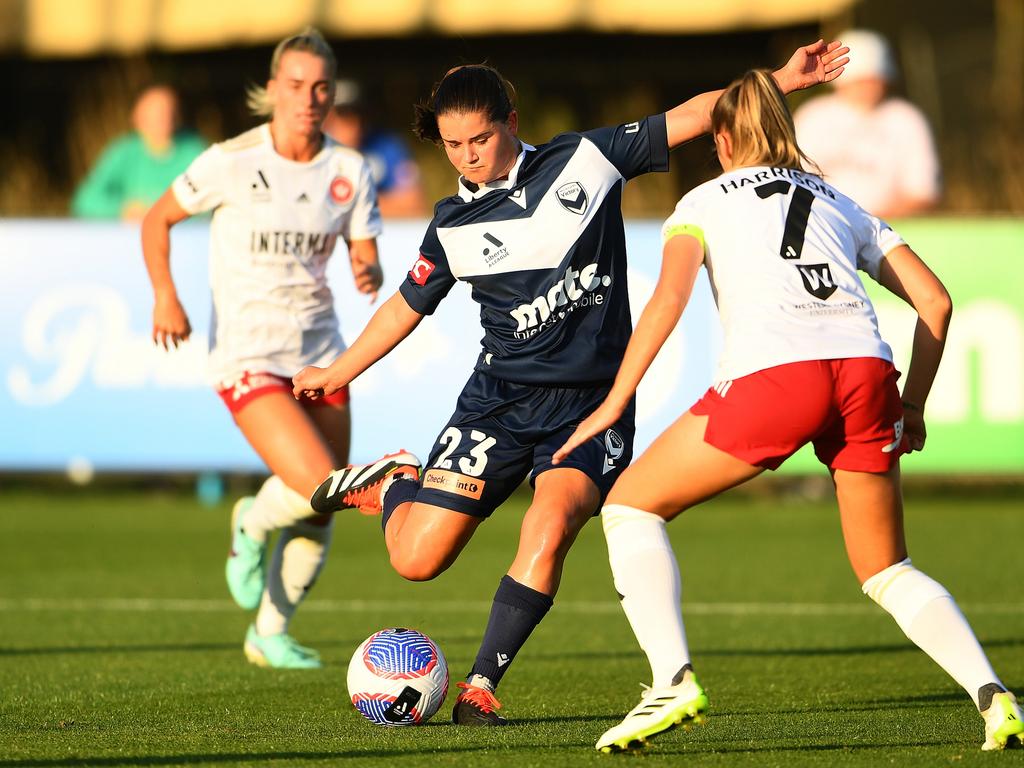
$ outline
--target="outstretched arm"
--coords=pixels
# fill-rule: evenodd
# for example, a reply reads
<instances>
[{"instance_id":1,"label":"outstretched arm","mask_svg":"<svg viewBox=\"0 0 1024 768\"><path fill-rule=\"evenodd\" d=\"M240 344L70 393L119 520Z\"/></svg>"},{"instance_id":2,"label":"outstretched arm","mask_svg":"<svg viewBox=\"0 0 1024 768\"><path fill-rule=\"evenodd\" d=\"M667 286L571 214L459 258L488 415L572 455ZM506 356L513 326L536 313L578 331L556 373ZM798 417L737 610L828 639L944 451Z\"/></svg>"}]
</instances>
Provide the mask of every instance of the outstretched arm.
<instances>
[{"instance_id":1,"label":"outstretched arm","mask_svg":"<svg viewBox=\"0 0 1024 768\"><path fill-rule=\"evenodd\" d=\"M313 399L333 394L387 354L413 331L424 316L412 309L400 292L397 292L376 311L363 331L353 344L326 369L313 366L306 367L293 378L293 394L298 398L305 395Z\"/></svg>"},{"instance_id":2,"label":"outstretched arm","mask_svg":"<svg viewBox=\"0 0 1024 768\"><path fill-rule=\"evenodd\" d=\"M904 427L909 449L913 451L923 449L926 437L924 414L925 403L932 386L942 355L952 310L951 298L942 283L912 249L902 244L887 254L880 266L879 283L912 306L918 314L909 366L902 396L904 407Z\"/></svg>"},{"instance_id":3,"label":"outstretched arm","mask_svg":"<svg viewBox=\"0 0 1024 768\"><path fill-rule=\"evenodd\" d=\"M846 55L850 50L838 41L833 41L827 44L822 40L797 49L786 64L773 74L784 94L834 80L840 75L849 59ZM672 149L711 130L711 111L724 90L718 90L700 94L679 105L666 113L669 149Z\"/></svg>"},{"instance_id":4,"label":"outstretched arm","mask_svg":"<svg viewBox=\"0 0 1024 768\"><path fill-rule=\"evenodd\" d=\"M622 363L612 387L603 403L589 416L584 419L562 447L553 454L552 463L557 465L577 447L614 424L629 404L639 383L678 321L688 301L700 266L703 260L703 243L692 235L679 235L669 239L664 246L662 267L659 279L651 298L645 307L627 346Z\"/></svg>"}]
</instances>

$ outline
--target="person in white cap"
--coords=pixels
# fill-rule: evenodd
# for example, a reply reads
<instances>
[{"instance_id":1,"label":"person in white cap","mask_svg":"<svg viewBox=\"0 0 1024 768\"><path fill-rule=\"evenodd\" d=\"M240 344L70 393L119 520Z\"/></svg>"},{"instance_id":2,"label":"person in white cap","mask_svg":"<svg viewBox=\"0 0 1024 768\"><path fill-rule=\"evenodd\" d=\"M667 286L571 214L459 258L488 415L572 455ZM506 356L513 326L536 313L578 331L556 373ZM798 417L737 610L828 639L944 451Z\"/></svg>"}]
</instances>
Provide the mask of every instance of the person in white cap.
<instances>
[{"instance_id":1,"label":"person in white cap","mask_svg":"<svg viewBox=\"0 0 1024 768\"><path fill-rule=\"evenodd\" d=\"M845 75L834 83L834 92L810 100L795 112L794 119L798 141L810 157L814 158L829 183L857 201L867 210L883 219L914 215L933 208L940 198L940 166L931 130L921 110L906 100L890 95L890 89L898 74L891 48L883 36L869 30L850 30L837 37L852 50Z\"/></svg>"}]
</instances>

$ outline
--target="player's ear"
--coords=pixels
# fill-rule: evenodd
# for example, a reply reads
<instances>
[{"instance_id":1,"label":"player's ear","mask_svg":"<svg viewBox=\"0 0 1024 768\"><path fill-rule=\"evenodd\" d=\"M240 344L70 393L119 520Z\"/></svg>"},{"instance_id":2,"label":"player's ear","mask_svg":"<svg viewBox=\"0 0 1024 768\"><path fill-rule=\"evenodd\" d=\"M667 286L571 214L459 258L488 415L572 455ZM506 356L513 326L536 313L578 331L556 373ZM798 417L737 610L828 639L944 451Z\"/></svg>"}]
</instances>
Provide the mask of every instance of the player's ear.
<instances>
[{"instance_id":1,"label":"player's ear","mask_svg":"<svg viewBox=\"0 0 1024 768\"><path fill-rule=\"evenodd\" d=\"M518 126L518 114L516 110L512 110L509 115L506 121L506 125L513 136L517 136Z\"/></svg>"}]
</instances>

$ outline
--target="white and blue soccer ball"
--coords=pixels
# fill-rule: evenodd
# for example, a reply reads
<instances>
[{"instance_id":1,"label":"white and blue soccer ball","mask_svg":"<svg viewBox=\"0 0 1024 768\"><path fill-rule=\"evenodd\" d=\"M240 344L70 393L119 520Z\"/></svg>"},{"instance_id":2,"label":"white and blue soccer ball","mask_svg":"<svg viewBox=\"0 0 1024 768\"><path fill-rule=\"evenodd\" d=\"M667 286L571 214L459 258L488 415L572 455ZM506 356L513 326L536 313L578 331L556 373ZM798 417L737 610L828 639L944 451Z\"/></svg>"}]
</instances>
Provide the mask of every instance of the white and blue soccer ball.
<instances>
[{"instance_id":1,"label":"white and blue soccer ball","mask_svg":"<svg viewBox=\"0 0 1024 768\"><path fill-rule=\"evenodd\" d=\"M446 660L438 646L427 636L415 630L400 628L391 628L376 632L364 641L355 651L348 667L347 684L352 703L359 712L372 723L388 726L416 725L426 721L437 712L446 697L449 678Z\"/></svg>"}]
</instances>

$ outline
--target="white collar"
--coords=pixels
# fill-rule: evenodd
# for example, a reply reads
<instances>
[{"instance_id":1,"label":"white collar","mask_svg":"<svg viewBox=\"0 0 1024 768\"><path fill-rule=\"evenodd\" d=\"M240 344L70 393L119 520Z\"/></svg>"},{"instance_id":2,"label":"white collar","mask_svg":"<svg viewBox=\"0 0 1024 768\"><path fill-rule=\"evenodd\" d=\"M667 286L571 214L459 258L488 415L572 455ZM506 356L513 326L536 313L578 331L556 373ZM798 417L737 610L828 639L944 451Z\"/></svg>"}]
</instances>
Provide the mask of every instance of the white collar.
<instances>
[{"instance_id":1,"label":"white collar","mask_svg":"<svg viewBox=\"0 0 1024 768\"><path fill-rule=\"evenodd\" d=\"M478 185L466 181L464 176L459 176L458 187L458 195L466 202L478 199L491 191L512 188L516 183L519 170L528 151L535 151L535 147L522 141L522 149L508 175L507 179L501 179Z\"/></svg>"}]
</instances>

